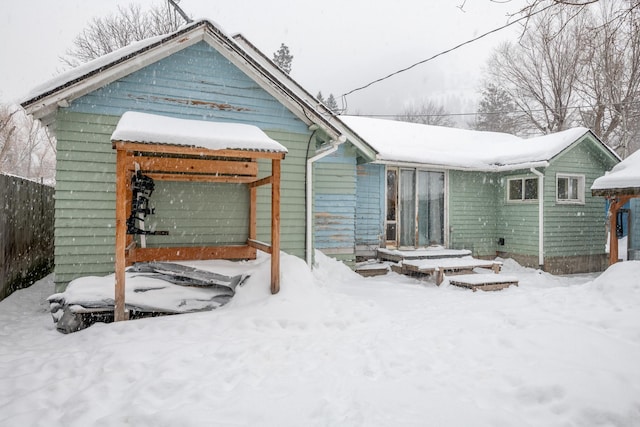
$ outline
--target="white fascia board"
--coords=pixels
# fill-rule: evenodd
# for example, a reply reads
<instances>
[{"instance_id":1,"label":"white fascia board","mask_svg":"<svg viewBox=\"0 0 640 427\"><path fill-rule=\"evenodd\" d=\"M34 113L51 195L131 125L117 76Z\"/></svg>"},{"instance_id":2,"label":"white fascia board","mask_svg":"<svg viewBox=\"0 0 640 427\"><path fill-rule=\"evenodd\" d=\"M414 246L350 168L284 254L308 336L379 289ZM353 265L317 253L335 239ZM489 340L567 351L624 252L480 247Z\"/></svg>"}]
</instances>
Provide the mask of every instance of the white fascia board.
<instances>
[{"instance_id":1,"label":"white fascia board","mask_svg":"<svg viewBox=\"0 0 640 427\"><path fill-rule=\"evenodd\" d=\"M382 160L376 160L371 163L398 167L419 168L437 171L453 170L475 172L503 172L523 169L538 168L545 168L549 166L549 162L545 161L528 162L524 163L495 166L479 168L480 167L465 167L453 165L447 165L409 162Z\"/></svg>"}]
</instances>

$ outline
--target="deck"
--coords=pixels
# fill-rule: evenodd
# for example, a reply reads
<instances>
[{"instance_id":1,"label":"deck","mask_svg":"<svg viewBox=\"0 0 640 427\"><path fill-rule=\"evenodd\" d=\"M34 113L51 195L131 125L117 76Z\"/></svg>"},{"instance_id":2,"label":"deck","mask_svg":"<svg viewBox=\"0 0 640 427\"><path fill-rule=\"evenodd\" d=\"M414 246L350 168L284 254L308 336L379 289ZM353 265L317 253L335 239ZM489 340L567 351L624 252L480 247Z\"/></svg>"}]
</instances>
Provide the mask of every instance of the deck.
<instances>
[{"instance_id":1,"label":"deck","mask_svg":"<svg viewBox=\"0 0 640 427\"><path fill-rule=\"evenodd\" d=\"M473 258L469 250L447 249L439 246L410 250L401 250L381 248L377 250L377 260L363 263L356 266L356 272L366 277L385 274L390 270L403 274L418 276L434 276L437 286L443 283L445 276L449 276L449 284L475 290L499 290L514 285L518 285L517 277L501 274L502 262L493 260L486 260ZM475 269L485 269L492 270L494 274L481 272Z\"/></svg>"}]
</instances>

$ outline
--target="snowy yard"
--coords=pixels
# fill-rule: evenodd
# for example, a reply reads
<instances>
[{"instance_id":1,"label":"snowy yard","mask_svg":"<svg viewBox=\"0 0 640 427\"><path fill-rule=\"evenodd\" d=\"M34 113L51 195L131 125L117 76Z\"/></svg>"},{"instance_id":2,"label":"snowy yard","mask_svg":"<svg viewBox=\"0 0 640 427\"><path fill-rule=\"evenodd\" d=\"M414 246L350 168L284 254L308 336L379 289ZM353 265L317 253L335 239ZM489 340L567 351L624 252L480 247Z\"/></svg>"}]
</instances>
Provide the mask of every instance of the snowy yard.
<instances>
[{"instance_id":1,"label":"snowy yard","mask_svg":"<svg viewBox=\"0 0 640 427\"><path fill-rule=\"evenodd\" d=\"M332 260L320 257L320 266L311 274L300 259L284 255L282 261L282 292L274 297L268 294L269 263L263 260L229 304L216 311L92 326L75 334L63 335L56 331L44 299L54 291L51 277L0 302L0 426L177 426L639 426L640 418L640 261L620 263L601 275L558 277L519 267L507 259L503 271L519 277L521 285L498 292L477 292L394 275L364 279Z\"/></svg>"}]
</instances>

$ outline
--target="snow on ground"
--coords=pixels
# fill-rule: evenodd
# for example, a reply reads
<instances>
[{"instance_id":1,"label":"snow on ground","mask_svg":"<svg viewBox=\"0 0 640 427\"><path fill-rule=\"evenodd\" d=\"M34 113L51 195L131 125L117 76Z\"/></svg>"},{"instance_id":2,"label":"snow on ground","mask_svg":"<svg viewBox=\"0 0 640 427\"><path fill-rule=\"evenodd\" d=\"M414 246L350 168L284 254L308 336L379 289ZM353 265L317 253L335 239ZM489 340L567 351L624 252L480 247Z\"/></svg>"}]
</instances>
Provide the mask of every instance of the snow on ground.
<instances>
[{"instance_id":1,"label":"snow on ground","mask_svg":"<svg viewBox=\"0 0 640 427\"><path fill-rule=\"evenodd\" d=\"M395 275L363 279L341 264L320 255L320 265L311 273L300 259L283 254L281 293L272 297L268 291L268 264L263 257L229 304L215 311L92 326L67 336L56 331L44 299L54 291L51 276L0 301L0 425L5 426L174 426L531 426L638 426L640 417L640 262L618 263L601 275L556 277L505 261L504 272L520 277L520 286L497 292L478 292Z\"/></svg>"}]
</instances>

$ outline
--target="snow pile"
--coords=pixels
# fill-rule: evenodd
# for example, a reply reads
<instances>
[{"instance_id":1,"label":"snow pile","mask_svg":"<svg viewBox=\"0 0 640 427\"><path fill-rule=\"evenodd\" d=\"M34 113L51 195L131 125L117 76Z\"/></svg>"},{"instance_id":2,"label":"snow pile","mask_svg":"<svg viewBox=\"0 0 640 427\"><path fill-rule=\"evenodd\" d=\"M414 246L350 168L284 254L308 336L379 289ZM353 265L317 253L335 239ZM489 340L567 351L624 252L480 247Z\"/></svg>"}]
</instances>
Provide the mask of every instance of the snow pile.
<instances>
[{"instance_id":1,"label":"snow pile","mask_svg":"<svg viewBox=\"0 0 640 427\"><path fill-rule=\"evenodd\" d=\"M611 171L603 176L596 179L590 189L595 190L625 188L640 187L640 151L637 151L628 157L620 163L613 167Z\"/></svg>"},{"instance_id":2,"label":"snow pile","mask_svg":"<svg viewBox=\"0 0 640 427\"><path fill-rule=\"evenodd\" d=\"M474 292L445 284L440 286L391 273L385 276L361 278L341 264L318 254L318 267L311 272L299 258L282 255L282 293L269 295L269 265L265 257L250 265L251 275L230 303L214 311L97 325L67 336L56 332L43 301L53 287L51 278L16 293L0 303L0 425L96 426L129 425L152 426L162 425L361 426L415 425L478 426L640 426L640 283L640 261L617 264L599 277L592 275L557 277L504 260L504 272L519 277L521 285L496 292Z\"/></svg>"},{"instance_id":3,"label":"snow pile","mask_svg":"<svg viewBox=\"0 0 640 427\"><path fill-rule=\"evenodd\" d=\"M255 126L246 124L213 122L197 120L181 119L151 114L130 111L124 113L111 137L111 141L119 141L166 144L194 146L214 150L229 149L258 151L281 152L286 153L287 149L281 144L267 136L262 130Z\"/></svg>"}]
</instances>

